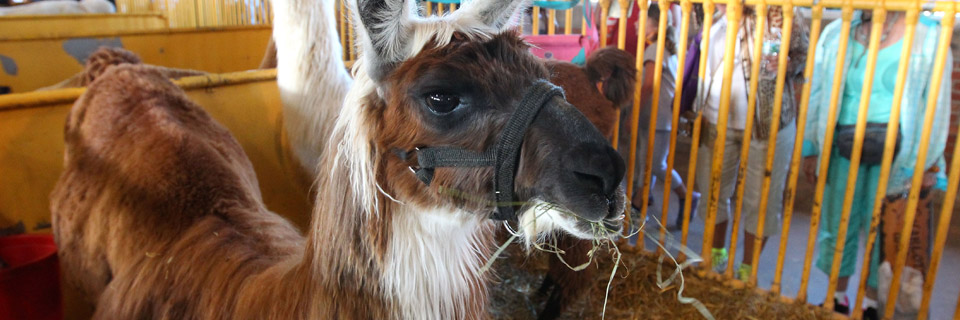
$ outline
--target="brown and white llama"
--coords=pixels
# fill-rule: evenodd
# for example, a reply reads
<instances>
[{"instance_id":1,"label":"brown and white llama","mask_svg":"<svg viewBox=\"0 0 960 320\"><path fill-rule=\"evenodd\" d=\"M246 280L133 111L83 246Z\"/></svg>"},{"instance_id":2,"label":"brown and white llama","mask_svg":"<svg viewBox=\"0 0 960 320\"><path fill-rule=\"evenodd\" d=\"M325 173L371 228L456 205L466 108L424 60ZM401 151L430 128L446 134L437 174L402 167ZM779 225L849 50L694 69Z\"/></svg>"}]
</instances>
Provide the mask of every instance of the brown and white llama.
<instances>
[{"instance_id":1,"label":"brown and white llama","mask_svg":"<svg viewBox=\"0 0 960 320\"><path fill-rule=\"evenodd\" d=\"M607 139L611 139L621 109L628 105L635 88L637 70L632 55L626 51L611 47L599 49L591 54L583 67L567 62L547 59L546 64L550 72L552 82L564 89L566 99L586 116L589 120ZM548 271L538 291L539 294L547 298L544 308L538 315L539 320L556 319L569 307L593 288L597 265L589 264L584 270L574 271L570 266L579 266L590 262L589 252L595 247L592 241L557 233L554 246L563 254L548 254Z\"/></svg>"},{"instance_id":2,"label":"brown and white llama","mask_svg":"<svg viewBox=\"0 0 960 320\"><path fill-rule=\"evenodd\" d=\"M355 7L362 59L354 69L356 79L340 109L319 165L317 198L310 229L304 238L289 223L263 207L253 170L236 141L167 79L138 65L113 67L93 83L73 107L66 124L65 170L51 197L54 227L65 277L80 286L97 302L96 318L257 319L319 318L376 319L472 319L485 317L486 282L481 271L492 243L493 216L518 215L527 240L559 230L585 238L607 238L619 231L625 199L621 186L624 163L600 133L547 82L548 70L509 29L508 22L523 1L503 0L477 1L444 18L416 18L414 4L402 1L362 0ZM431 150L454 150L477 167L445 167L442 151L434 169L423 166ZM488 155L484 150L495 150L495 168L515 167L509 176L488 167L489 159L470 159L469 155ZM311 7L317 20L333 10L333 0ZM314 77L337 71L315 64ZM525 129L516 129L514 118L530 120ZM507 193L512 203L493 202ZM503 178L514 187L501 187Z\"/></svg>"}]
</instances>

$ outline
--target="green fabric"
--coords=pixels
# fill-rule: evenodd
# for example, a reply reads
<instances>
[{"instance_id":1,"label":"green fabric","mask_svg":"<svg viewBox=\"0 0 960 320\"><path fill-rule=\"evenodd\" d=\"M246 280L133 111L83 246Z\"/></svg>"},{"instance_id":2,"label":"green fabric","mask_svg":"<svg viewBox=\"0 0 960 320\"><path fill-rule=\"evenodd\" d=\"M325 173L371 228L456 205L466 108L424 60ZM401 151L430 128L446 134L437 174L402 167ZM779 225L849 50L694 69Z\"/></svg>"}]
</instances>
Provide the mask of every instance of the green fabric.
<instances>
[{"instance_id":1,"label":"green fabric","mask_svg":"<svg viewBox=\"0 0 960 320\"><path fill-rule=\"evenodd\" d=\"M536 6L547 9L564 10L570 9L576 6L579 2L579 0L540 0L536 1L533 1L533 5Z\"/></svg>"},{"instance_id":2,"label":"green fabric","mask_svg":"<svg viewBox=\"0 0 960 320\"><path fill-rule=\"evenodd\" d=\"M867 115L867 122L880 123L886 123L890 117L894 95L894 89L903 40L901 39L894 44L880 50L877 57L873 83L871 90L870 103ZM850 41L848 53L853 59L847 73L842 99L841 108L838 121L839 125L852 125L856 124L867 65L868 58L865 53L866 49L859 41Z\"/></svg>"},{"instance_id":3,"label":"green fabric","mask_svg":"<svg viewBox=\"0 0 960 320\"><path fill-rule=\"evenodd\" d=\"M819 250L816 266L826 274L830 273L839 229L850 166L850 161L836 152L831 152L831 158L822 205L820 228L818 234L818 242ZM879 165L869 166L860 165L848 223L848 227L839 273L840 277L851 276L858 267L857 260L864 254L859 251L860 233L867 233L870 225L875 196L881 169ZM877 270L879 255L879 241L875 241L871 256L870 274L868 280L868 285L877 288Z\"/></svg>"}]
</instances>

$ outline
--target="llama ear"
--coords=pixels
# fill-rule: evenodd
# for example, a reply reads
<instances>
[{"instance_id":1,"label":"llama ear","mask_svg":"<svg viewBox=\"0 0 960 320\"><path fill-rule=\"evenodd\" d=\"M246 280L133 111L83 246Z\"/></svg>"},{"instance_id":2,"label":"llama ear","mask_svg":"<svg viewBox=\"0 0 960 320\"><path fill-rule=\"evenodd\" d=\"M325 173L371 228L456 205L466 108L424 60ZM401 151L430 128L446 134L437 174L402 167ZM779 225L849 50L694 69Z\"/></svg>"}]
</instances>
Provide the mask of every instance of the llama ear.
<instances>
[{"instance_id":1,"label":"llama ear","mask_svg":"<svg viewBox=\"0 0 960 320\"><path fill-rule=\"evenodd\" d=\"M364 47L363 50L365 58L369 64L368 73L373 80L379 81L395 67L397 63L404 59L405 47L413 26L413 16L417 11L414 1L404 0L357 0L356 5L359 24L357 30Z\"/></svg>"},{"instance_id":2,"label":"llama ear","mask_svg":"<svg viewBox=\"0 0 960 320\"><path fill-rule=\"evenodd\" d=\"M463 9L457 12L464 16L474 17L490 27L499 30L503 30L511 27L519 21L519 13L524 9L529 6L531 0L472 0L465 4Z\"/></svg>"}]
</instances>

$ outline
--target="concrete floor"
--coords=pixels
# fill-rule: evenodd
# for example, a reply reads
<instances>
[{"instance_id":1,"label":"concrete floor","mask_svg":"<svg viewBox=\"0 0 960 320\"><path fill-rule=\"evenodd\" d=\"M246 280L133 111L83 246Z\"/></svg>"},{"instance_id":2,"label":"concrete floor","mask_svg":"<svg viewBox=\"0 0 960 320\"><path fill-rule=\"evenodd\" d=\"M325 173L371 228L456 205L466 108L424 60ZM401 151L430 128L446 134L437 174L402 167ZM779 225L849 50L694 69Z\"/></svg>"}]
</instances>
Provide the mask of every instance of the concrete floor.
<instances>
[{"instance_id":1,"label":"concrete floor","mask_svg":"<svg viewBox=\"0 0 960 320\"><path fill-rule=\"evenodd\" d=\"M931 319L952 319L960 291L960 274L955 266L960 265L960 215L954 209L954 217L951 222L950 232L934 288L931 304ZM794 216L791 225L785 257L781 294L795 298L799 290L807 241L810 229L810 219L809 208L812 197L804 197L800 195L811 195L815 192L812 187L802 183L798 187L798 197ZM770 238L767 247L761 255L758 270L758 285L768 290L774 276L780 236L776 235ZM807 294L809 303L819 304L825 298L828 282L828 275L822 272L814 266L811 271ZM702 247L704 224L697 219L691 221L688 245L693 251L699 253ZM686 179L686 165L688 157L689 142L681 140L678 144L677 171ZM654 213L659 217L661 210L662 189L659 185L654 187L653 193L654 201L648 212ZM675 196L671 196L670 213L667 227L672 227L679 205ZM852 302L856 294L856 286L860 276L859 271L852 278L848 294ZM743 246L743 232L741 227L738 255L734 261L738 264L742 257L741 253ZM862 261L865 235L861 237L859 256ZM647 250L656 250L656 245L647 240ZM670 232L677 242L680 237L680 231Z\"/></svg>"}]
</instances>

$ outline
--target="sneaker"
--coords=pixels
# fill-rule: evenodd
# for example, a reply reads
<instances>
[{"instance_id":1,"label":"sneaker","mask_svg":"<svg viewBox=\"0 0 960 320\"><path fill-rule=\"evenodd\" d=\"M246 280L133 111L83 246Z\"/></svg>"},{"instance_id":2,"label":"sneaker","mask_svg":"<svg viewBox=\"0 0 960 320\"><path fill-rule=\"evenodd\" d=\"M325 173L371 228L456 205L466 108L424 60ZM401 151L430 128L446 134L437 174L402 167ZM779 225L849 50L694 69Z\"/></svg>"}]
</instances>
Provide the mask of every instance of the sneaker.
<instances>
[{"instance_id":1,"label":"sneaker","mask_svg":"<svg viewBox=\"0 0 960 320\"><path fill-rule=\"evenodd\" d=\"M843 301L842 302L838 299L834 297L834 312L839 313L845 315L849 315L850 307L848 298L845 296ZM866 313L864 313L864 319L868 319L866 317ZM819 306L823 306L822 302Z\"/></svg>"},{"instance_id":2,"label":"sneaker","mask_svg":"<svg viewBox=\"0 0 960 320\"><path fill-rule=\"evenodd\" d=\"M741 264L738 268L736 274L736 278L741 281L746 282L748 281L752 270L751 266L747 264Z\"/></svg>"},{"instance_id":3,"label":"sneaker","mask_svg":"<svg viewBox=\"0 0 960 320\"><path fill-rule=\"evenodd\" d=\"M880 320L879 313L876 307L868 307L863 310L862 319L865 320Z\"/></svg>"},{"instance_id":4,"label":"sneaker","mask_svg":"<svg viewBox=\"0 0 960 320\"><path fill-rule=\"evenodd\" d=\"M722 248L718 249L714 247L711 251L711 266L714 271L720 273L724 272L726 270L728 261L728 257L727 248Z\"/></svg>"}]
</instances>

